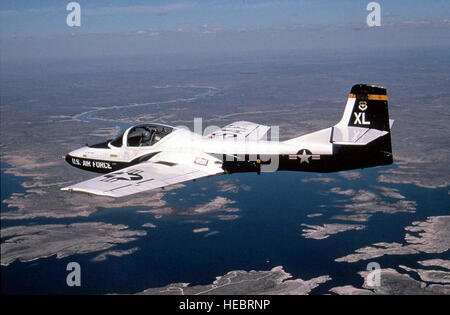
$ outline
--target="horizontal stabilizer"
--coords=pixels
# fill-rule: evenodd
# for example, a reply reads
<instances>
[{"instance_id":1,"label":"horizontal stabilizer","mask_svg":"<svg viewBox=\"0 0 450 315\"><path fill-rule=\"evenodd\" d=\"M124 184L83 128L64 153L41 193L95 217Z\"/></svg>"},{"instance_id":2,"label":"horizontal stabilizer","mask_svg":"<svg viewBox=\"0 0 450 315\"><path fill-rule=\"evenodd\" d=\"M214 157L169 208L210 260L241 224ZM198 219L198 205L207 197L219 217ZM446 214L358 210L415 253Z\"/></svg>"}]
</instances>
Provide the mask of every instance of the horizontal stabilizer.
<instances>
[{"instance_id":1,"label":"horizontal stabilizer","mask_svg":"<svg viewBox=\"0 0 450 315\"><path fill-rule=\"evenodd\" d=\"M262 125L251 122L245 121L237 121L239 122L234 122L206 136L212 137L223 138L232 138L253 140L254 141L264 139L266 138L266 135L271 128L268 126Z\"/></svg>"},{"instance_id":2,"label":"horizontal stabilizer","mask_svg":"<svg viewBox=\"0 0 450 315\"><path fill-rule=\"evenodd\" d=\"M365 145L382 136L386 135L389 132L375 129L371 129L358 127L339 127L335 126L332 130L332 143L336 144L355 145Z\"/></svg>"}]
</instances>

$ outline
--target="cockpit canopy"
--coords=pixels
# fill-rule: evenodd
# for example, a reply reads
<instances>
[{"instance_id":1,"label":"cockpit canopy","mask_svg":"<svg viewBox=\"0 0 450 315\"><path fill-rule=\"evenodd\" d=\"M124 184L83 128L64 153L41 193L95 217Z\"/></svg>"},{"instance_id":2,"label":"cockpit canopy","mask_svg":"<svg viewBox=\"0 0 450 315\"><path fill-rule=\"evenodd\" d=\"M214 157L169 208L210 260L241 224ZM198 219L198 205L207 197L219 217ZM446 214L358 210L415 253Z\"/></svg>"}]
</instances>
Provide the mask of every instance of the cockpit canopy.
<instances>
[{"instance_id":1,"label":"cockpit canopy","mask_svg":"<svg viewBox=\"0 0 450 315\"><path fill-rule=\"evenodd\" d=\"M142 124L130 128L126 131L117 137L113 140L109 142L112 146L117 147L122 147L123 143L129 147L140 147L151 146L153 145L172 132L174 128L168 126L156 124Z\"/></svg>"}]
</instances>

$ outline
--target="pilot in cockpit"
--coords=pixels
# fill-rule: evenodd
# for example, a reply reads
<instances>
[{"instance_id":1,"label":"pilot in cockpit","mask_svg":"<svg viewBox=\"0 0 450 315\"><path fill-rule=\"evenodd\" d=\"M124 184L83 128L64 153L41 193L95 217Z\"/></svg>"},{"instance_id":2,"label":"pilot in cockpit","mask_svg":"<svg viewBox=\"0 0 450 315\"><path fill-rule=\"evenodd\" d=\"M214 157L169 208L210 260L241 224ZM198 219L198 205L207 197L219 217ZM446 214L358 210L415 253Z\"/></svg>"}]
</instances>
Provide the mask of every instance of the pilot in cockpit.
<instances>
[{"instance_id":1,"label":"pilot in cockpit","mask_svg":"<svg viewBox=\"0 0 450 315\"><path fill-rule=\"evenodd\" d=\"M155 131L152 129L149 131L146 127L146 129L143 133L141 137L140 143L139 146L148 146L152 145L153 139L155 135Z\"/></svg>"}]
</instances>

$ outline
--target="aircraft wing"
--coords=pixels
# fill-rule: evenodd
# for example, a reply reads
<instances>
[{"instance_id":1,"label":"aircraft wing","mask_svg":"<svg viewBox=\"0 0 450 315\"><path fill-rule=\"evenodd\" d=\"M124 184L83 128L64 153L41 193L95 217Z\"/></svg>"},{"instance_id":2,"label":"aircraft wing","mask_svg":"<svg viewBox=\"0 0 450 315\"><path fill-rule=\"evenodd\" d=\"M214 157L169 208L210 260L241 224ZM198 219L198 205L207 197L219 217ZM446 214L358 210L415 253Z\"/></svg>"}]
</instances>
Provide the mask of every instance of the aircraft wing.
<instances>
[{"instance_id":1,"label":"aircraft wing","mask_svg":"<svg viewBox=\"0 0 450 315\"><path fill-rule=\"evenodd\" d=\"M258 124L246 121L237 121L239 122L234 122L206 136L210 137L231 138L235 137L236 138L254 140L259 140L263 138L271 128L268 126Z\"/></svg>"},{"instance_id":2,"label":"aircraft wing","mask_svg":"<svg viewBox=\"0 0 450 315\"><path fill-rule=\"evenodd\" d=\"M219 160L210 155L203 153L191 153L161 152L149 161L144 162L82 182L66 187L62 188L62 190L88 193L102 196L117 197L121 197L170 185L195 179L224 173Z\"/></svg>"}]
</instances>

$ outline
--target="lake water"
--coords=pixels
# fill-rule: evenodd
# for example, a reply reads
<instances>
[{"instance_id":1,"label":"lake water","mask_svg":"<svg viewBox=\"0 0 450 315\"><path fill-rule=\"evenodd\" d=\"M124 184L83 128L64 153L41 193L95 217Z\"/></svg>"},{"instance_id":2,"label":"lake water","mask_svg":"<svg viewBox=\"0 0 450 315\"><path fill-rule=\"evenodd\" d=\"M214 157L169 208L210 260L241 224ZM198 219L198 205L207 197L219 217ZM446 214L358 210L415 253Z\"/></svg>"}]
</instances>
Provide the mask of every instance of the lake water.
<instances>
[{"instance_id":1,"label":"lake water","mask_svg":"<svg viewBox=\"0 0 450 315\"><path fill-rule=\"evenodd\" d=\"M313 182L303 183L302 179L315 177L315 174L288 172L266 173L259 176L255 174L234 174L230 176L203 179L187 183L186 187L175 190L165 198L172 207L190 207L222 196L236 201L232 206L240 209L239 218L232 221L220 221L212 214L193 217L164 217L156 220L152 214L137 213L138 208L104 209L86 218L64 219L2 220L2 227L28 224L91 222L97 221L128 225L132 229L147 230L147 235L129 243L115 246L118 250L139 247L138 252L120 257L108 257L105 261L95 262L91 261L98 253L75 255L62 259L57 259L53 256L26 263L16 261L7 267L1 267L2 292L6 294L22 293L41 294L114 293L132 293L177 282L188 282L192 285L212 283L216 277L233 270L267 270L280 265L295 278L307 279L328 274L334 279L320 286L311 292L317 294L325 293L334 286L348 284L360 287L364 281L356 272L366 269L368 261L353 263L335 263L334 259L351 253L358 248L378 242L404 242L404 227L415 221L424 220L429 216L449 214L447 189L428 189L410 185L381 184L376 182L378 168L363 170L362 180L347 180L336 174L326 174L339 181L330 183ZM374 214L364 230L342 232L322 240L306 239L301 236L302 224L346 223L345 221L331 220L331 216L344 213L339 206L347 197L328 193L332 187L373 190L374 185L396 188L409 200L417 201L417 213ZM384 268L395 267L402 264L415 268L419 259L444 258L443 254L420 254L420 255L387 256L374 259ZM4 164L1 177L2 191L2 201L15 192L23 192L22 179L3 173ZM78 288L66 286L66 265L73 260L81 265L82 286ZM248 185L251 189L247 191L242 189L237 193L218 192L214 183L228 178L238 185ZM205 237L207 233L193 233L193 229L205 227L218 233ZM191 223L190 219L209 220L209 224ZM143 228L142 224L149 222L156 224L156 228ZM324 215L308 219L305 215L318 212ZM192 195L200 191L206 194L200 197ZM2 211L15 211L6 208L2 202Z\"/></svg>"}]
</instances>

